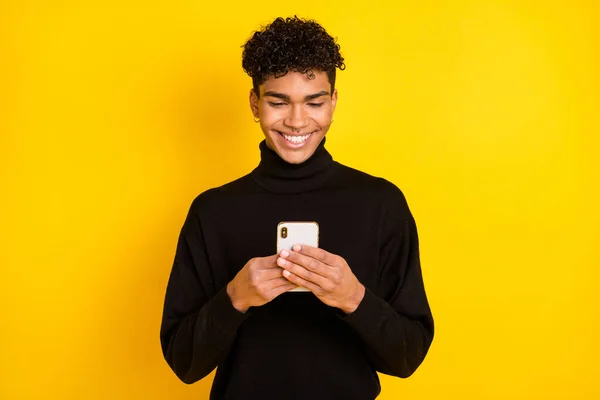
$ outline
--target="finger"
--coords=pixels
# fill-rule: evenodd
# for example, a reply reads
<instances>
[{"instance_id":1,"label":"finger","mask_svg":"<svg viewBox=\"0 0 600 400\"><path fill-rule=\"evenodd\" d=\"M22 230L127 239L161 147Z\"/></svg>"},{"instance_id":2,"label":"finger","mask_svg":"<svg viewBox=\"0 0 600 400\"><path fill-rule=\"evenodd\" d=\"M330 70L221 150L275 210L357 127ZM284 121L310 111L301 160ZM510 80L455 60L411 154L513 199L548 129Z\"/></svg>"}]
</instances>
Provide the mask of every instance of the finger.
<instances>
[{"instance_id":1,"label":"finger","mask_svg":"<svg viewBox=\"0 0 600 400\"><path fill-rule=\"evenodd\" d=\"M279 254L269 256L260 258L258 263L258 267L257 269L263 270L278 269L280 268L277 264L276 262L279 256Z\"/></svg>"},{"instance_id":2,"label":"finger","mask_svg":"<svg viewBox=\"0 0 600 400\"><path fill-rule=\"evenodd\" d=\"M296 252L310 257L315 259L327 265L332 266L337 265L339 257L337 255L330 253L323 249L303 244L295 244L292 249Z\"/></svg>"},{"instance_id":3,"label":"finger","mask_svg":"<svg viewBox=\"0 0 600 400\"><path fill-rule=\"evenodd\" d=\"M271 299L273 299L284 293L289 291L297 287L298 286L288 281L286 281L286 283L271 289L268 294Z\"/></svg>"},{"instance_id":4,"label":"finger","mask_svg":"<svg viewBox=\"0 0 600 400\"><path fill-rule=\"evenodd\" d=\"M274 279L273 279L269 281L264 284L264 287L266 291L267 292L282 285L289 284L289 279L288 281L285 277L281 276L281 277Z\"/></svg>"},{"instance_id":5,"label":"finger","mask_svg":"<svg viewBox=\"0 0 600 400\"><path fill-rule=\"evenodd\" d=\"M314 283L322 287L327 283L327 279L321 275L315 272L309 270L303 266L297 264L290 261L290 259L278 258L278 264L285 270L287 270L300 277L304 279Z\"/></svg>"},{"instance_id":6,"label":"finger","mask_svg":"<svg viewBox=\"0 0 600 400\"><path fill-rule=\"evenodd\" d=\"M331 278L333 274L333 269L331 266L327 265L316 259L302 254L297 252L292 251L288 251L288 255L284 258L283 255L286 254L282 252L282 258L290 262L303 267L309 271L328 279L332 279ZM279 258L277 261L279 265L283 267Z\"/></svg>"},{"instance_id":7,"label":"finger","mask_svg":"<svg viewBox=\"0 0 600 400\"><path fill-rule=\"evenodd\" d=\"M323 291L321 287L314 283L304 279L294 274L287 270L285 270L283 274L284 277L294 284L305 288L316 294L318 293L322 293Z\"/></svg>"},{"instance_id":8,"label":"finger","mask_svg":"<svg viewBox=\"0 0 600 400\"><path fill-rule=\"evenodd\" d=\"M259 274L261 280L264 281L269 281L277 278L281 278L282 276L283 269L277 265L275 268L265 269L260 271Z\"/></svg>"}]
</instances>

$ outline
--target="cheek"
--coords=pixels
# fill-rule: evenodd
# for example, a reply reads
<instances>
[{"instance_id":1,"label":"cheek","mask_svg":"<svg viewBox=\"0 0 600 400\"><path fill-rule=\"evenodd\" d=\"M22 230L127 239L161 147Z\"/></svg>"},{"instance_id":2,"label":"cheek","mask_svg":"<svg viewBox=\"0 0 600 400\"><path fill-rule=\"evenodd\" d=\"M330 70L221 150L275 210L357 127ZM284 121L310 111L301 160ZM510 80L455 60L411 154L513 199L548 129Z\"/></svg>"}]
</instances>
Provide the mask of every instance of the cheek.
<instances>
[{"instance_id":1,"label":"cheek","mask_svg":"<svg viewBox=\"0 0 600 400\"><path fill-rule=\"evenodd\" d=\"M331 110L331 108L327 107L328 108L317 109L319 110L314 110L311 114L312 119L320 125L323 126L330 124L332 115Z\"/></svg>"},{"instance_id":2,"label":"cheek","mask_svg":"<svg viewBox=\"0 0 600 400\"><path fill-rule=\"evenodd\" d=\"M285 117L283 112L280 110L267 106L262 106L264 107L260 110L261 120L267 125L269 125L276 122Z\"/></svg>"}]
</instances>

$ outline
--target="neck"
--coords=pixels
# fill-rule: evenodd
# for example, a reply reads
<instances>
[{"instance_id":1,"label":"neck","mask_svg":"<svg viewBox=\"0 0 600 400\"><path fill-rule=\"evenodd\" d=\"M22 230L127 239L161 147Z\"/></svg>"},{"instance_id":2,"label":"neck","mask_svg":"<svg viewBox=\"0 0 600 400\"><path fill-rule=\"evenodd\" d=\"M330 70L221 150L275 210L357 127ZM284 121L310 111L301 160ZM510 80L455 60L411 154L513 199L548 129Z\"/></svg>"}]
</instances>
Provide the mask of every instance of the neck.
<instances>
[{"instance_id":1,"label":"neck","mask_svg":"<svg viewBox=\"0 0 600 400\"><path fill-rule=\"evenodd\" d=\"M328 151L324 147L326 140L324 136L315 151L308 159L301 163L297 164L292 164L287 162L283 159L272 149L267 146L264 139L259 145L261 160L259 164L251 174L256 183L264 189L270 192L287 194L307 192L314 190L322 186L327 181L333 161L332 157Z\"/></svg>"}]
</instances>

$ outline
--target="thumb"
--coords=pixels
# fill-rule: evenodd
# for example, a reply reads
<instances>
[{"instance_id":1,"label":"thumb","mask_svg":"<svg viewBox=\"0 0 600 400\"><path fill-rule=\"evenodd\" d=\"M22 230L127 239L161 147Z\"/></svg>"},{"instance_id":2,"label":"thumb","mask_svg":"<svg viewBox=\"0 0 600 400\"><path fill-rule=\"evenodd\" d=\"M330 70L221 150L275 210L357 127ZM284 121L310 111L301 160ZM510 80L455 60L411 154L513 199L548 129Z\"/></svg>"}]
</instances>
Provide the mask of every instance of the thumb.
<instances>
[{"instance_id":1,"label":"thumb","mask_svg":"<svg viewBox=\"0 0 600 400\"><path fill-rule=\"evenodd\" d=\"M276 261L279 256L278 254L274 254L274 255L267 256L262 259L261 265L262 267L267 269L272 268L275 266L277 266Z\"/></svg>"}]
</instances>

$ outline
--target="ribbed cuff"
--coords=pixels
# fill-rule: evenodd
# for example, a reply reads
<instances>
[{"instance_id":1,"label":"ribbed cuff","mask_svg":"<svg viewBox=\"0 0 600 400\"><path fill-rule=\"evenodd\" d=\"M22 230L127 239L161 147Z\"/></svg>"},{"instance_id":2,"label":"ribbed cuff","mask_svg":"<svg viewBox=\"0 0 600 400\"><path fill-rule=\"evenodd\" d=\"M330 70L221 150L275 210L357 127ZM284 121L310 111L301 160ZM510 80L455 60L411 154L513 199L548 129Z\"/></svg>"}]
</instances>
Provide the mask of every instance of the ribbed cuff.
<instances>
[{"instance_id":1,"label":"ribbed cuff","mask_svg":"<svg viewBox=\"0 0 600 400\"><path fill-rule=\"evenodd\" d=\"M248 312L244 313L241 312L234 307L227 292L227 286L226 286L218 292L211 301L211 314L213 323L218 326L219 331L226 332L230 332L237 329L242 322L248 317Z\"/></svg>"},{"instance_id":2,"label":"ribbed cuff","mask_svg":"<svg viewBox=\"0 0 600 400\"><path fill-rule=\"evenodd\" d=\"M365 291L364 296L355 311L347 315L343 313L339 314L341 319L360 331L371 330L375 329L381 319L383 305L382 302L372 291L365 287Z\"/></svg>"}]
</instances>

